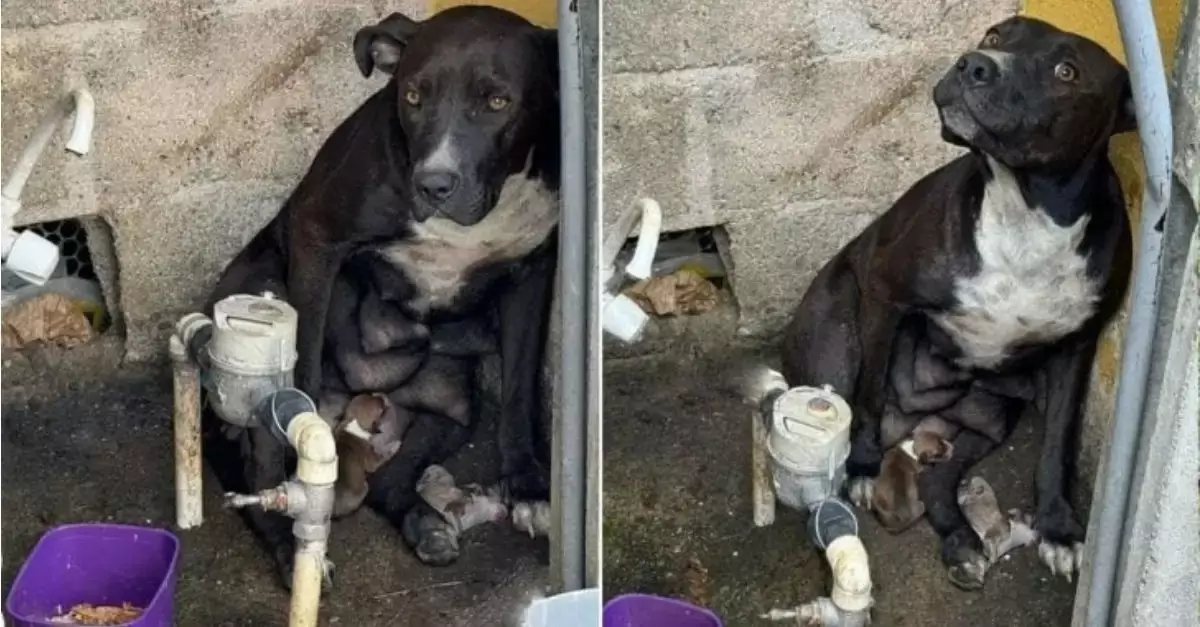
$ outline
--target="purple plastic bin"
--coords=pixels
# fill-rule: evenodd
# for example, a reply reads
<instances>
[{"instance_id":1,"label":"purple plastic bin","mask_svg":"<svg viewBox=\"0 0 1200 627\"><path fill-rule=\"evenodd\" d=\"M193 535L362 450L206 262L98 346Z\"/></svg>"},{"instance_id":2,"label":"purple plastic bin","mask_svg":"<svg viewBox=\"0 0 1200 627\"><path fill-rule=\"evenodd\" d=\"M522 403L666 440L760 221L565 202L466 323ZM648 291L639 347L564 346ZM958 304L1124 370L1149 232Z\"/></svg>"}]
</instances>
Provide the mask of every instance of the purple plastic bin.
<instances>
[{"instance_id":1,"label":"purple plastic bin","mask_svg":"<svg viewBox=\"0 0 1200 627\"><path fill-rule=\"evenodd\" d=\"M99 605L119 605L127 602L145 610L140 618L124 625L135 627L171 627L173 623L173 602L180 548L177 537L168 531L149 527L107 524L75 524L56 527L43 535L26 560L15 580L6 601L6 611L17 627L62 627L62 623L52 623L50 619L80 603Z\"/></svg>"},{"instance_id":2,"label":"purple plastic bin","mask_svg":"<svg viewBox=\"0 0 1200 627\"><path fill-rule=\"evenodd\" d=\"M709 611L679 600L651 595L637 594L627 594L612 599L605 606L603 612L603 627L722 627L722 623L716 615Z\"/></svg>"}]
</instances>

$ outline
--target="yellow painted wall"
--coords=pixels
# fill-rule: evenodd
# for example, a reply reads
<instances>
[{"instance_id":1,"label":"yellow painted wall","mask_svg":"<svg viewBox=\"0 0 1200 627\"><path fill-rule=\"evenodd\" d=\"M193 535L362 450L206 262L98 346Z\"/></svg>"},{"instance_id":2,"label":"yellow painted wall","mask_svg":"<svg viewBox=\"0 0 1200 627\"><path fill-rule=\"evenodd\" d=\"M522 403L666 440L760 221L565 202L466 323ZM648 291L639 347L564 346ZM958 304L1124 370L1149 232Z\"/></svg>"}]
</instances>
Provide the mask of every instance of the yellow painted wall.
<instances>
[{"instance_id":1,"label":"yellow painted wall","mask_svg":"<svg viewBox=\"0 0 1200 627\"><path fill-rule=\"evenodd\" d=\"M479 4L500 7L521 15L535 24L544 27L552 27L556 25L557 13L557 2L553 0L497 0L481 1L443 0L429 0L430 14L453 6Z\"/></svg>"},{"instance_id":2,"label":"yellow painted wall","mask_svg":"<svg viewBox=\"0 0 1200 627\"><path fill-rule=\"evenodd\" d=\"M1112 55L1123 63L1126 59L1111 0L1024 0L1021 14L1047 21L1063 29L1089 37L1105 47ZM1144 174L1138 138L1133 132L1115 138L1110 147L1110 158L1121 179L1130 218L1136 231L1140 214ZM1153 0L1151 4L1155 16L1162 54L1168 71L1172 68L1183 8L1182 0ZM1108 332L1102 340L1098 351L1094 384L1110 389L1115 386L1119 360L1119 338L1116 332Z\"/></svg>"}]
</instances>

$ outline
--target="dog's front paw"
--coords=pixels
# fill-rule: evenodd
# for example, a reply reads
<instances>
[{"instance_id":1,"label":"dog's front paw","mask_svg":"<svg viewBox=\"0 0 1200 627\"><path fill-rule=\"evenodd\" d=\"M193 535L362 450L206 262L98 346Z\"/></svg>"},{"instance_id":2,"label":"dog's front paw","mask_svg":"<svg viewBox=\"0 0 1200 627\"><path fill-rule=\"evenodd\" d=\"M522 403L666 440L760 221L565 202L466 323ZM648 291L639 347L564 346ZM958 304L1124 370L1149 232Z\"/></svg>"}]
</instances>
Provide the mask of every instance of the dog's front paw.
<instances>
[{"instance_id":1,"label":"dog's front paw","mask_svg":"<svg viewBox=\"0 0 1200 627\"><path fill-rule=\"evenodd\" d=\"M1040 508L1032 527L1041 541L1038 547L1039 558L1050 568L1052 574L1064 576L1070 582L1075 572L1082 567L1084 529L1075 519L1072 509L1063 497L1056 497Z\"/></svg>"},{"instance_id":2,"label":"dog's front paw","mask_svg":"<svg viewBox=\"0 0 1200 627\"><path fill-rule=\"evenodd\" d=\"M406 542L423 563L433 566L446 566L455 562L460 554L460 546L458 540L458 534L454 527L435 511L430 508L417 507L407 513L402 524L402 534Z\"/></svg>"},{"instance_id":3,"label":"dog's front paw","mask_svg":"<svg viewBox=\"0 0 1200 627\"><path fill-rule=\"evenodd\" d=\"M964 590L972 591L981 589L984 584L990 561L984 554L981 540L968 526L954 531L942 541L942 558L947 567L947 576L954 585Z\"/></svg>"},{"instance_id":4,"label":"dog's front paw","mask_svg":"<svg viewBox=\"0 0 1200 627\"><path fill-rule=\"evenodd\" d=\"M872 511L874 506L875 486L875 479L870 477L860 476L850 480L848 487L848 493L851 500L855 506L864 511Z\"/></svg>"}]
</instances>

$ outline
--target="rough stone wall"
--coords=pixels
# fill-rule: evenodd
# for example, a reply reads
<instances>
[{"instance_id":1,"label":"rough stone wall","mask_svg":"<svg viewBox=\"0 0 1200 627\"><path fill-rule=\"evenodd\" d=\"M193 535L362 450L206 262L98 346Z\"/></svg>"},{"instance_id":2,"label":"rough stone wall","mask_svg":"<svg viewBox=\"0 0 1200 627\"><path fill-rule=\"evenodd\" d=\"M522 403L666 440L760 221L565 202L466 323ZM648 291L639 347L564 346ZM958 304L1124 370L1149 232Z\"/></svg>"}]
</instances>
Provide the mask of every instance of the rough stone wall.
<instances>
[{"instance_id":1,"label":"rough stone wall","mask_svg":"<svg viewBox=\"0 0 1200 627\"><path fill-rule=\"evenodd\" d=\"M604 205L606 225L639 196L652 196L662 204L667 230L722 225L728 230L740 327L747 334L776 332L821 264L920 177L959 152L940 140L936 113L929 98L933 84L959 54L979 39L988 25L1016 13L1018 2L891 0L766 0L754 3L711 0L610 0L604 3Z\"/></svg>"},{"instance_id":2,"label":"rough stone wall","mask_svg":"<svg viewBox=\"0 0 1200 627\"><path fill-rule=\"evenodd\" d=\"M272 216L304 172L322 141L364 98L384 83L382 78L363 79L353 61L350 45L355 30L397 9L415 17L425 16L425 1L354 2L310 0L94 0L90 2L15 0L5 3L2 18L3 171L8 172L46 108L69 89L84 85L92 91L97 107L93 151L84 158L68 157L59 141L46 150L25 189L19 223L95 215L111 226L114 249L96 261L108 278L104 286L126 321L128 359L145 359L165 354L165 336L179 315L200 305L224 264Z\"/></svg>"}]
</instances>

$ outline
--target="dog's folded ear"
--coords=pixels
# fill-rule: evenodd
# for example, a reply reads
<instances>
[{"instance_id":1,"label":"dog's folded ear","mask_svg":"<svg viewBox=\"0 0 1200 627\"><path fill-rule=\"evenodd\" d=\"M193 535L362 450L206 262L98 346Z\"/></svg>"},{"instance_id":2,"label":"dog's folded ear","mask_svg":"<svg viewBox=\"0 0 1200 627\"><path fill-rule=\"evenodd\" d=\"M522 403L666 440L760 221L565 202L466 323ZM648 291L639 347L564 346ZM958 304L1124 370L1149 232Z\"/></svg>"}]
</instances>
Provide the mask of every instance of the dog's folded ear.
<instances>
[{"instance_id":1,"label":"dog's folded ear","mask_svg":"<svg viewBox=\"0 0 1200 627\"><path fill-rule=\"evenodd\" d=\"M1122 92L1118 104L1114 126L1112 133L1113 135L1133 131L1137 129L1136 111L1132 93L1132 89L1128 74L1126 74L1122 84Z\"/></svg>"},{"instance_id":2,"label":"dog's folded ear","mask_svg":"<svg viewBox=\"0 0 1200 627\"><path fill-rule=\"evenodd\" d=\"M408 42L420 27L420 23L400 13L393 13L377 24L360 29L354 37L353 48L356 62L364 77L369 77L375 68L391 75L395 70L401 55Z\"/></svg>"}]
</instances>

